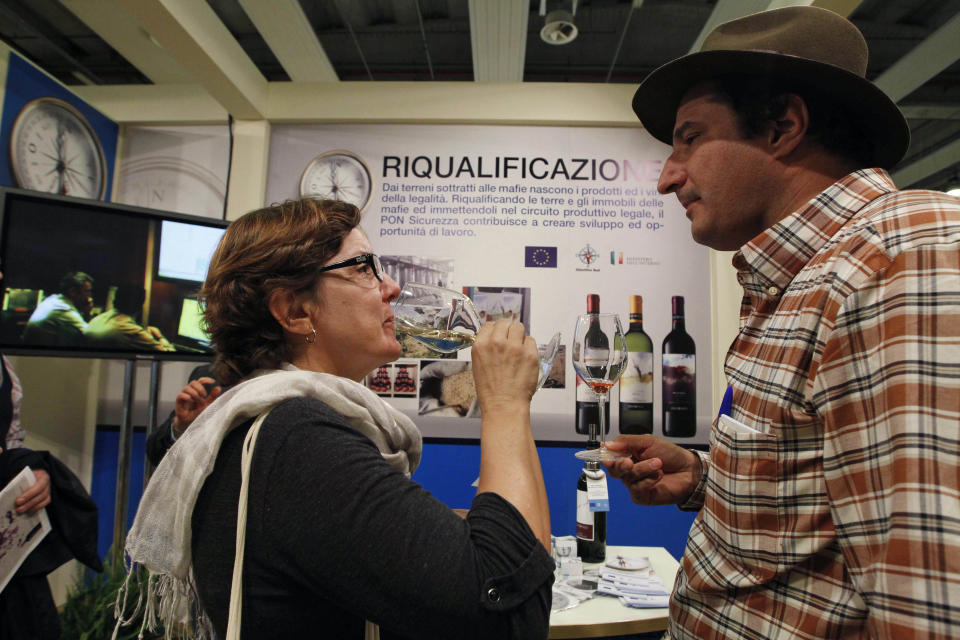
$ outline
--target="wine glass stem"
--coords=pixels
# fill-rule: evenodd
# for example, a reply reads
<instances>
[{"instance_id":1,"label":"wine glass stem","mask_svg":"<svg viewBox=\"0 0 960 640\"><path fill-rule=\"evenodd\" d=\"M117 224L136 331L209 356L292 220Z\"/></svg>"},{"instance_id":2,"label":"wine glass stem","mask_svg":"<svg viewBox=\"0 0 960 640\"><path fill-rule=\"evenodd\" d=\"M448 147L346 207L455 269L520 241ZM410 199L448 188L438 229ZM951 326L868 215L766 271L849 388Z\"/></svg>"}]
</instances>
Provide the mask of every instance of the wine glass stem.
<instances>
[{"instance_id":1,"label":"wine glass stem","mask_svg":"<svg viewBox=\"0 0 960 640\"><path fill-rule=\"evenodd\" d=\"M606 393L601 393L597 392L598 414L598 422L590 422L591 432L588 437L588 448L599 448L602 444L604 440L604 435L606 430L604 405L606 400ZM598 433L593 430L598 428Z\"/></svg>"}]
</instances>

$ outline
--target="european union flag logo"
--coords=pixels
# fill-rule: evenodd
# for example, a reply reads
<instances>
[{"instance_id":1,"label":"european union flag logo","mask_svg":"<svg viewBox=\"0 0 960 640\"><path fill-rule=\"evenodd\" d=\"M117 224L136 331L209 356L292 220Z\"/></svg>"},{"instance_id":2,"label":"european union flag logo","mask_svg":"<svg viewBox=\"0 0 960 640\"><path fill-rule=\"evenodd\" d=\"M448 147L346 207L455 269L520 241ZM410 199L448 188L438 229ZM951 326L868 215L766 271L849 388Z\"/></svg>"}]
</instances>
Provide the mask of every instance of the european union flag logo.
<instances>
[{"instance_id":1,"label":"european union flag logo","mask_svg":"<svg viewBox=\"0 0 960 640\"><path fill-rule=\"evenodd\" d=\"M525 246L525 267L557 268L557 247L539 246Z\"/></svg>"}]
</instances>

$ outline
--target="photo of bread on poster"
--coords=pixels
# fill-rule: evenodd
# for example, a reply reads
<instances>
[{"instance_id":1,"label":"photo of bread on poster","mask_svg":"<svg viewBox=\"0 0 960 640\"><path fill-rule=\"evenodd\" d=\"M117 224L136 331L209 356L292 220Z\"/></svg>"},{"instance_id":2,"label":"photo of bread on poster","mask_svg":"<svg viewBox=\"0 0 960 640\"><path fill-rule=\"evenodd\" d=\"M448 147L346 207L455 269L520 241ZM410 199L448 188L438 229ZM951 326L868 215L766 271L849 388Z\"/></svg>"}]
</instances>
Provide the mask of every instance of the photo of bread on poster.
<instances>
[{"instance_id":1,"label":"photo of bread on poster","mask_svg":"<svg viewBox=\"0 0 960 640\"><path fill-rule=\"evenodd\" d=\"M481 416L470 362L443 360L428 361L424 360L421 364L418 415L428 414L440 417L462 417L477 418Z\"/></svg>"}]
</instances>

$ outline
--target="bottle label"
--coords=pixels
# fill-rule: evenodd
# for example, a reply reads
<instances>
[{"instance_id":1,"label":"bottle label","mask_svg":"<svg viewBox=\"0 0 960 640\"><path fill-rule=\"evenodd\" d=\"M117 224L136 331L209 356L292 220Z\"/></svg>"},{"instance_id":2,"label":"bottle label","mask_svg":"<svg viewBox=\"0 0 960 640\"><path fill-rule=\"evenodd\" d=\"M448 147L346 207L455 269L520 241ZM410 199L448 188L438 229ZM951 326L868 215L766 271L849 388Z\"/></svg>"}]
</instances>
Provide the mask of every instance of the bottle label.
<instances>
[{"instance_id":1,"label":"bottle label","mask_svg":"<svg viewBox=\"0 0 960 640\"><path fill-rule=\"evenodd\" d=\"M606 475L601 469L597 471L585 471L587 486L588 507L591 512L602 512L609 511L609 502Z\"/></svg>"},{"instance_id":2,"label":"bottle label","mask_svg":"<svg viewBox=\"0 0 960 640\"><path fill-rule=\"evenodd\" d=\"M584 364L587 368L596 367L608 367L610 351L608 348L596 348L586 347L584 350L584 356L583 360Z\"/></svg>"},{"instance_id":3,"label":"bottle label","mask_svg":"<svg viewBox=\"0 0 960 640\"><path fill-rule=\"evenodd\" d=\"M663 354L663 377L662 382L664 410L677 409L686 409L694 404L696 387L695 380L695 354L671 354Z\"/></svg>"},{"instance_id":4,"label":"bottle label","mask_svg":"<svg viewBox=\"0 0 960 640\"><path fill-rule=\"evenodd\" d=\"M594 514L590 509L589 500L587 492L578 490L577 493L577 506L576 537L583 540L594 541Z\"/></svg>"},{"instance_id":5,"label":"bottle label","mask_svg":"<svg viewBox=\"0 0 960 640\"><path fill-rule=\"evenodd\" d=\"M576 376L576 400L580 402L598 403L598 396L589 386L583 382L579 375Z\"/></svg>"},{"instance_id":6,"label":"bottle label","mask_svg":"<svg viewBox=\"0 0 960 640\"><path fill-rule=\"evenodd\" d=\"M649 352L627 352L627 367L620 381L620 403L653 403L653 354Z\"/></svg>"}]
</instances>

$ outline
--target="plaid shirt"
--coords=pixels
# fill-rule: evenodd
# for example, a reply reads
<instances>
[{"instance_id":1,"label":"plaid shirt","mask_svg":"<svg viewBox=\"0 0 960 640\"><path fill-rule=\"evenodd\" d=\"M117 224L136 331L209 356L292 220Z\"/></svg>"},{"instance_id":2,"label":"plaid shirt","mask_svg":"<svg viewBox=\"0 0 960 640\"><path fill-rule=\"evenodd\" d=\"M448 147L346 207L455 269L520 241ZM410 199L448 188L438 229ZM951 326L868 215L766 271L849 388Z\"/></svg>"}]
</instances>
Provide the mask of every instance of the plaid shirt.
<instances>
[{"instance_id":1,"label":"plaid shirt","mask_svg":"<svg viewBox=\"0 0 960 640\"><path fill-rule=\"evenodd\" d=\"M740 249L733 259L744 293L740 331L726 358L725 371L733 392L732 418L760 432L739 431L717 423L711 432L711 455L702 454L705 476L692 499L702 507L692 527L671 603L671 637L756 639L785 638L960 638L960 200L935 192L898 191L882 170L863 170L850 174Z\"/></svg>"}]
</instances>

